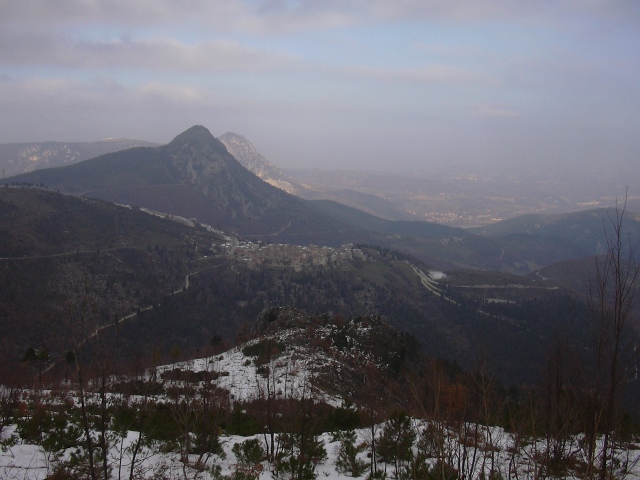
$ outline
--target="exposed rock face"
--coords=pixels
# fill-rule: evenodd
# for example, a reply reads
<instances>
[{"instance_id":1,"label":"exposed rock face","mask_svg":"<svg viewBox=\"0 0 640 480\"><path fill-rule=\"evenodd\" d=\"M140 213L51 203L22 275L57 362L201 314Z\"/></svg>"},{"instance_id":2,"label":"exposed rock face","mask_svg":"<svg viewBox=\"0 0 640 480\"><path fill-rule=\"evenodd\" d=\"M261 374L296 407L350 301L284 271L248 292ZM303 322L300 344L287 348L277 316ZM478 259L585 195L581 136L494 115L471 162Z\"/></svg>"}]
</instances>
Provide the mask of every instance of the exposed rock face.
<instances>
[{"instance_id":1,"label":"exposed rock face","mask_svg":"<svg viewBox=\"0 0 640 480\"><path fill-rule=\"evenodd\" d=\"M218 138L226 147L229 152L237 160L247 169L255 174L266 182L289 193L299 196L302 188L298 183L286 177L279 168L264 158L255 148L252 143L242 136L231 132L228 132Z\"/></svg>"},{"instance_id":2,"label":"exposed rock face","mask_svg":"<svg viewBox=\"0 0 640 480\"><path fill-rule=\"evenodd\" d=\"M253 335L262 335L272 330L286 328L290 328L295 326L302 327L309 321L308 315L300 310L292 307L273 307L264 310L259 316L253 326L252 331Z\"/></svg>"},{"instance_id":3,"label":"exposed rock face","mask_svg":"<svg viewBox=\"0 0 640 480\"><path fill-rule=\"evenodd\" d=\"M414 216L408 212L402 211L390 201L369 193L364 193L346 189L335 190L317 187L299 182L288 177L276 166L263 157L245 137L231 132L228 132L218 138L226 146L228 151L246 168L271 185L289 193L308 200L331 200L363 211L376 216L392 220L415 220Z\"/></svg>"}]
</instances>

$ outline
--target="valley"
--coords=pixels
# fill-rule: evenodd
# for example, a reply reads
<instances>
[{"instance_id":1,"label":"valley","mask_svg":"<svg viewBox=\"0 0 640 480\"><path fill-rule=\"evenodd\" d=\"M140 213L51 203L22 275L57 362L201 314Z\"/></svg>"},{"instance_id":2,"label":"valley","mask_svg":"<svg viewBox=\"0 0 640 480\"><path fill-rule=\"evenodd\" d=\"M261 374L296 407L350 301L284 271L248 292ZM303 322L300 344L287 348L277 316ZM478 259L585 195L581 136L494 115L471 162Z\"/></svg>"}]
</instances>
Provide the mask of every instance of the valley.
<instances>
[{"instance_id":1,"label":"valley","mask_svg":"<svg viewBox=\"0 0 640 480\"><path fill-rule=\"evenodd\" d=\"M423 468L420 479L444 465L461 475L528 475L532 468L551 472L558 454L564 476L596 468L601 428L586 421L606 403L595 339L608 335L610 324L598 327L594 289L609 292L603 265L631 275L616 285L635 299L640 216L626 205L573 212L568 202L560 213L523 215L500 221L471 216L464 222L429 222L395 202L362 190L354 177L345 185L335 176L330 195L281 174L241 137L228 134L229 149L202 126L194 126L166 145L134 147L58 168L37 170L7 179L0 189L0 366L3 454L0 467L18 478L27 466L6 460L20 446L39 466L53 456L59 459L36 469L33 478L48 478L56 468L83 477L101 457L107 477L127 464L128 477L158 475L203 478L288 478L307 441L343 449L340 430L350 431L370 454L350 457L355 478ZM637 304L626 304L619 331L626 387L615 394L636 430L637 359L632 353L638 342ZM389 425L402 419L414 441L405 460L373 459ZM340 479L347 468L332 455L304 468ZM450 440L427 452L417 438L438 431ZM264 449L254 462L240 466L247 441ZM631 452L638 437L633 432L616 440L621 452ZM233 146L267 181L246 169L229 153ZM527 421L542 425L538 439L513 446L531 435ZM620 456L616 462L632 471L637 460ZM459 454L486 458L493 451L492 461L461 461ZM610 258L612 244L624 262ZM589 434L595 440L588 446L580 439ZM474 447L460 440L475 435ZM74 448L85 453L79 460L71 452ZM388 175L389 190L398 179Z\"/></svg>"},{"instance_id":2,"label":"valley","mask_svg":"<svg viewBox=\"0 0 640 480\"><path fill-rule=\"evenodd\" d=\"M628 204L632 211L640 211L640 176L635 170L609 171L592 168L582 171L530 167L526 169L485 169L477 167L471 170L453 166L446 170L426 164L422 170L413 172L383 171L362 171L280 168L260 154L247 138L232 132L227 132L218 138L232 155L246 168L271 185L289 193L308 200L329 200L350 206L388 220L413 220L464 228L483 227L504 220L530 214L552 214L576 212L590 209L611 207L629 191ZM69 165L104 154L138 146L158 146L150 142L124 139L112 139L102 141L79 143L47 142L0 145L0 166L3 170L5 179L14 175L46 168Z\"/></svg>"},{"instance_id":3,"label":"valley","mask_svg":"<svg viewBox=\"0 0 640 480\"><path fill-rule=\"evenodd\" d=\"M381 314L397 328L411 333L426 350L470 367L479 344L488 347L494 342L488 334L491 321L496 321L510 341L522 342L519 354L508 367L496 358L491 359L506 382L520 381L532 375L518 366L542 361L542 357L529 342L535 338L544 339L548 334L539 322L536 327L539 337L521 336L519 323L508 324L479 312L477 305L484 298L500 298L518 303L535 301L540 292L554 293L559 300L570 295L570 290L547 285L541 290L538 277L528 280L531 289L512 287L525 281L522 277L478 273L459 282L460 274L452 272L438 281L429 280L430 292L425 289L418 273L429 269L426 265L399 252L363 245L328 247L257 243L211 232L211 228L192 222L178 222L134 209L58 194L40 189L0 188L4 204L13 206L14 215L3 235L6 240L3 264L4 339L3 354L14 365L29 347L42 348L37 332L55 325L77 331L68 312L91 300L93 307L85 335L118 326L120 351L124 358L147 355L150 349L157 348L166 355L173 347L192 354L206 347L208 339L218 336L230 341L264 309L275 305L296 307L311 312L328 312L351 315ZM79 217L68 217L52 229L50 207L56 203L83 210L86 217L100 221L90 229ZM34 215L41 210L49 233L30 245L31 236L23 228L33 228ZM70 348L63 330L58 341L52 337L45 343L53 361ZM63 238L66 229L77 231L71 248ZM157 224L167 233L160 236L148 228ZM67 285L68 294L51 285ZM32 301L33 292L38 292L39 302ZM48 275L34 277L36 269ZM499 352L498 343L489 348ZM108 228L116 222L117 230ZM495 339L499 344L507 337Z\"/></svg>"},{"instance_id":4,"label":"valley","mask_svg":"<svg viewBox=\"0 0 640 480\"><path fill-rule=\"evenodd\" d=\"M630 193L628 200L630 208L634 211L640 211L640 174L631 170L616 172L593 170L577 171L533 167L517 170L503 170L474 168L473 171L452 168L447 171L439 171L426 166L424 170L409 173L393 172L328 171L317 169L284 169L285 173L302 184L309 185L328 196L334 191L348 191L381 197L409 217L403 217L387 209L381 210L385 218L400 220L412 219L465 228L478 227L494 224L503 220L530 214L548 214L567 213L614 206L617 199L623 199L627 188ZM356 204L350 205L361 208Z\"/></svg>"}]
</instances>

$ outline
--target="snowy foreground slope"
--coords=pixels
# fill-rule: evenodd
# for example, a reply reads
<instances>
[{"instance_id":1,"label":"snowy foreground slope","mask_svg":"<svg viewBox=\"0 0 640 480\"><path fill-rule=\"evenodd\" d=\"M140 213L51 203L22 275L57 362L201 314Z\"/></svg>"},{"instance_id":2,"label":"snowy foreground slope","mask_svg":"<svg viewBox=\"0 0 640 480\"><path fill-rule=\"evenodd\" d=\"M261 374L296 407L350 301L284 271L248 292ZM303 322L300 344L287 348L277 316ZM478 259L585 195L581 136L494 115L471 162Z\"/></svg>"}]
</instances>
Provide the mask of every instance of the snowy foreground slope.
<instances>
[{"instance_id":1,"label":"snowy foreground slope","mask_svg":"<svg viewBox=\"0 0 640 480\"><path fill-rule=\"evenodd\" d=\"M144 459L136 467L136 478L156 478L179 479L185 478L212 479L233 475L238 469L238 462L232 448L235 443L240 443L254 437L226 436L221 439L225 455L213 455L208 461L204 472L193 468L185 468L178 453L164 453L147 449L143 454ZM14 479L29 480L43 480L54 471L56 460L40 447L26 444L17 444L0 453L0 477L4 480ZM128 478L132 459L127 454L138 435L134 432L128 432L121 445L112 452L112 462L114 466L112 478ZM328 458L317 467L318 478L334 479L345 478L345 474L337 472L335 464L339 442L331 442L330 434L324 434L320 438L324 443ZM269 464L265 461L259 464L260 466L254 469L261 479L276 478L270 470ZM13 430L9 429L4 437L12 434ZM366 454L361 454L362 459L366 461ZM121 449L124 454L121 462ZM256 437L262 441L261 436Z\"/></svg>"},{"instance_id":2,"label":"snowy foreground slope","mask_svg":"<svg viewBox=\"0 0 640 480\"><path fill-rule=\"evenodd\" d=\"M208 462L206 471L199 472L195 469L187 468L186 471L178 453L163 453L147 449L143 454L143 459L136 468L137 478L160 478L175 479L188 478L213 479L232 475L237 471L238 461L232 450L233 445L255 437L262 442L262 436L249 437L225 436L221 439L225 455L214 455ZM0 453L0 477L4 480L12 479L31 480L44 480L53 472L57 459L36 445L17 444ZM112 452L113 463L115 468L112 474L113 478L129 478L131 460L129 452L137 437L136 432L128 432L121 445ZM327 452L327 459L317 467L318 478L337 479L349 476L336 470L336 457L341 442L331 442L331 434L323 434L320 438ZM260 479L269 479L276 478L270 470L268 462L263 461L258 468L254 468ZM10 427L2 437L7 439L15 430ZM360 456L363 461L368 460L363 452ZM121 452L125 452L121 462L120 458ZM220 466L219 470L214 466ZM365 436L360 432L361 437Z\"/></svg>"},{"instance_id":3,"label":"snowy foreground slope","mask_svg":"<svg viewBox=\"0 0 640 480\"><path fill-rule=\"evenodd\" d=\"M464 446L452 431L442 451L462 475L447 478L489 478L585 478L574 473L558 476L551 475L537 464L536 459L545 449L544 440L521 449L517 447L517 439L498 428L485 429L475 425L469 425L469 431L481 439L477 446ZM208 456L204 463L196 468L196 455L191 456L191 466L186 466L178 452L163 452L152 446L146 447L139 453L135 463L134 478L163 479L185 479L255 478L266 479L292 478L277 471L267 460L244 466L233 451L233 446L254 438L264 446L265 439L263 435L245 437L224 434L221 438L222 453ZM18 443L11 446L4 446L0 457L0 479L43 480L52 475L60 458L38 446ZM372 429L368 428L356 430L356 444L361 446L356 458L363 468L362 474L356 475L340 467L340 456L342 442L329 432L317 437L327 455L315 467L314 475L319 479L366 478L370 477L370 454L371 432L375 432L379 440L383 437L385 425L377 425ZM423 469L422 476L409 477L413 462L426 452L426 443L413 447L410 459L399 461L398 477L396 477L395 462L379 462L376 467L381 472L386 472L387 478L440 478L438 474L440 463L434 458L423 460L433 476L428 476ZM132 448L138 436L136 432L126 432L112 449L110 453L111 478L129 478L132 459ZM620 452L617 478L640 478L640 452L634 451ZM434 428L434 424L413 420L411 426L418 439L423 441ZM1 435L4 441L15 433L15 427L10 427ZM63 459L71 458L75 452L71 449L63 453ZM579 449L579 438L575 438L571 448Z\"/></svg>"},{"instance_id":4,"label":"snowy foreground slope","mask_svg":"<svg viewBox=\"0 0 640 480\"><path fill-rule=\"evenodd\" d=\"M230 435L222 437L223 455L213 455L208 461L204 471L185 467L178 453L164 453L151 448L145 449L136 468L136 478L158 478L177 479L186 478L212 479L233 475L238 469L238 462L232 450L233 445L255 437L243 437ZM42 447L26 444L17 444L3 450L0 456L0 477L4 480L14 479L27 480L43 480L53 473L58 459L50 453L44 451ZM135 432L129 432L111 453L113 469L112 478L128 478L131 465L130 450L139 435ZM326 434L321 437L327 451L328 459L318 467L319 478L344 478L343 474L337 472L335 466L336 451L340 442L331 442L330 435ZM261 479L274 478L267 462L262 462L259 467L254 469ZM3 435L3 440L14 434L14 428L9 428ZM66 452L65 456L69 456L74 452ZM262 442L261 435L257 437Z\"/></svg>"},{"instance_id":5,"label":"snowy foreground slope","mask_svg":"<svg viewBox=\"0 0 640 480\"><path fill-rule=\"evenodd\" d=\"M236 348L215 356L158 367L158 375L166 374L170 375L172 371L181 370L195 372L222 372L220 376L211 382L218 387L229 392L230 402L245 402L257 399L261 393L270 388L274 390L277 396L286 396L299 399L305 395L312 395L316 401L320 401L336 407L341 405L342 401L338 396L313 388L313 376L334 363L331 357L319 354L309 355L304 352L293 347L269 362L269 378L261 374L259 366L244 354L241 348ZM284 341L287 336L282 336L277 340ZM305 388L312 388L312 392L306 392ZM273 381L273 385L267 385L268 380Z\"/></svg>"},{"instance_id":6,"label":"snowy foreground slope","mask_svg":"<svg viewBox=\"0 0 640 480\"><path fill-rule=\"evenodd\" d=\"M436 414L427 415L426 403L422 404L422 414L409 403L419 389L417 377L407 377L415 383L399 381L414 366L409 341L379 318L365 317L347 321L341 318L309 317L293 309L278 309L265 313L254 327L255 337L233 349L204 358L151 368L137 376L98 376L80 388L78 383L64 381L49 389L0 388L0 479L66 480L91 478L92 469L96 478L172 480L177 479L275 479L400 478L404 479L597 478L602 445L598 437L591 444L583 434L542 433L536 418L526 408L512 412L511 431L495 426L504 416L487 413L485 423L466 421L472 403L465 403L471 384L435 375L442 393ZM615 441L606 478L640 478L640 441L633 436ZM414 418L403 412L414 411Z\"/></svg>"}]
</instances>

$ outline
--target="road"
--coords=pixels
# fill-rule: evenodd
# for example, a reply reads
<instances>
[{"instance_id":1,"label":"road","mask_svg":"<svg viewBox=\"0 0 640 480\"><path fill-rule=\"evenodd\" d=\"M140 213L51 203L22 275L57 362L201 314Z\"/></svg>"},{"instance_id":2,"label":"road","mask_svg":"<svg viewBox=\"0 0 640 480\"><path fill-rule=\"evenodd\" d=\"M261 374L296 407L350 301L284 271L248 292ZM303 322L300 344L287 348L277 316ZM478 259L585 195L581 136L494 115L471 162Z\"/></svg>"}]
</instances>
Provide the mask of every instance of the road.
<instances>
[{"instance_id":1,"label":"road","mask_svg":"<svg viewBox=\"0 0 640 480\"><path fill-rule=\"evenodd\" d=\"M139 307L137 311L124 316L111 323L99 326L90 334L81 341L75 348L78 349L91 340L97 337L99 333L107 329L121 326L123 322L134 319L141 313L152 309L155 305L148 305L143 307ZM222 262L205 269L194 272L191 272L186 275L184 281L184 286L177 289L171 292L170 295L175 295L186 291L191 286L191 276L199 274L219 267L226 263ZM44 374L48 372L63 360L63 358L59 358L54 361L41 372Z\"/></svg>"}]
</instances>

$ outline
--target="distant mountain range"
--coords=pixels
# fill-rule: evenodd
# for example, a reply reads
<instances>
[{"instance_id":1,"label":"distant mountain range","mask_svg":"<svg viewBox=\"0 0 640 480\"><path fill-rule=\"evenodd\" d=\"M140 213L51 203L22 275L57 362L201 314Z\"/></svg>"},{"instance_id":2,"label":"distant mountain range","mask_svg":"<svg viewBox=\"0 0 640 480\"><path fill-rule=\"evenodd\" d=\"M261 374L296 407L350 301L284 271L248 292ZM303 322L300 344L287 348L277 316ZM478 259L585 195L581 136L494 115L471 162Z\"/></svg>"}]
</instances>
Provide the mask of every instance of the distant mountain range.
<instances>
[{"instance_id":1,"label":"distant mountain range","mask_svg":"<svg viewBox=\"0 0 640 480\"><path fill-rule=\"evenodd\" d=\"M293 307L308 313L351 318L378 314L399 331L412 335L427 353L473 368L477 358L486 353L498 379L508 384L532 381L554 336L559 331L584 351L588 350L590 313L584 296L595 265L594 256L602 253L615 211L603 209L552 216L524 216L472 231L427 222L388 220L330 200L305 200L272 186L242 166L223 144L202 126L193 126L164 146L142 146L105 154L72 165L43 169L5 179L0 196L0 356L16 364L28 348L46 348L59 360L70 340L89 349L97 334L113 341L120 359L142 358L151 351L197 353L221 339L231 340L268 307ZM300 268L247 263L239 252L259 249L258 240L268 243L332 245L353 242L361 254L347 262ZM240 138L227 135L227 140L247 162L259 154ZM634 243L640 234L640 216L625 211L625 230ZM258 159L253 167L274 180L279 171ZM287 256L293 251L284 246L271 245Z\"/></svg>"},{"instance_id":2,"label":"distant mountain range","mask_svg":"<svg viewBox=\"0 0 640 480\"><path fill-rule=\"evenodd\" d=\"M107 139L93 142L37 142L0 144L0 167L2 171L3 178L44 168L50 168L69 165L105 154L135 147L157 145L150 142L128 139Z\"/></svg>"},{"instance_id":3,"label":"distant mountain range","mask_svg":"<svg viewBox=\"0 0 640 480\"><path fill-rule=\"evenodd\" d=\"M367 212L332 200L303 200L269 184L250 172L230 154L229 150L271 183L285 185L308 194L311 190L287 179L277 168L265 160L245 138L229 132L223 136L229 147L212 136L205 127L196 126L179 135L167 145L156 147L139 147L109 154L61 168L40 170L5 179L5 183L43 184L50 188L78 195L99 198L123 204L139 206L188 218L223 229L231 230L251 239L282 243L330 245L336 246L347 242L379 245L406 252L439 269L465 269L498 270L526 274L558 262L601 253L606 239L605 223L612 210L603 209L560 215L532 215L515 218L477 229L461 229L428 222L386 219L368 212L390 208L380 197L343 191L358 203L369 204ZM633 239L640 233L640 218L628 211L626 222Z\"/></svg>"},{"instance_id":4,"label":"distant mountain range","mask_svg":"<svg viewBox=\"0 0 640 480\"><path fill-rule=\"evenodd\" d=\"M601 208L572 213L556 214L537 214L525 215L506 220L482 227L468 229L473 233L494 238L502 238L514 235L527 235L558 238L575 244L589 254L599 254L604 252L607 232L611 233L612 224L616 219L616 214L622 212L623 205L619 205L618 213L615 208ZM626 210L624 214L624 226L629 239L636 245L640 237L640 214Z\"/></svg>"},{"instance_id":5,"label":"distant mountain range","mask_svg":"<svg viewBox=\"0 0 640 480\"><path fill-rule=\"evenodd\" d=\"M167 145L158 147L140 147L103 155L93 159L58 169L46 169L13 177L10 181L43 184L50 188L78 195L89 196L123 204L134 205L198 220L203 223L236 231L243 235L283 242L307 244L311 241L331 245L344 243L345 239L356 235L349 228L313 210L302 200L268 184L244 168L205 127L195 126L182 133Z\"/></svg>"},{"instance_id":6,"label":"distant mountain range","mask_svg":"<svg viewBox=\"0 0 640 480\"><path fill-rule=\"evenodd\" d=\"M317 188L311 185L304 185L288 177L276 166L259 153L248 139L235 133L228 132L217 138L225 145L231 155L247 169L271 185L299 197L307 199L320 199L336 201L384 218L393 220L397 219L406 220L413 219L412 215L400 209L391 202L378 196L347 189L335 189ZM141 146L150 147L159 146L154 143L128 139L107 139L93 142L37 142L0 144L0 168L4 179L12 176L43 169L70 165L105 154Z\"/></svg>"}]
</instances>

